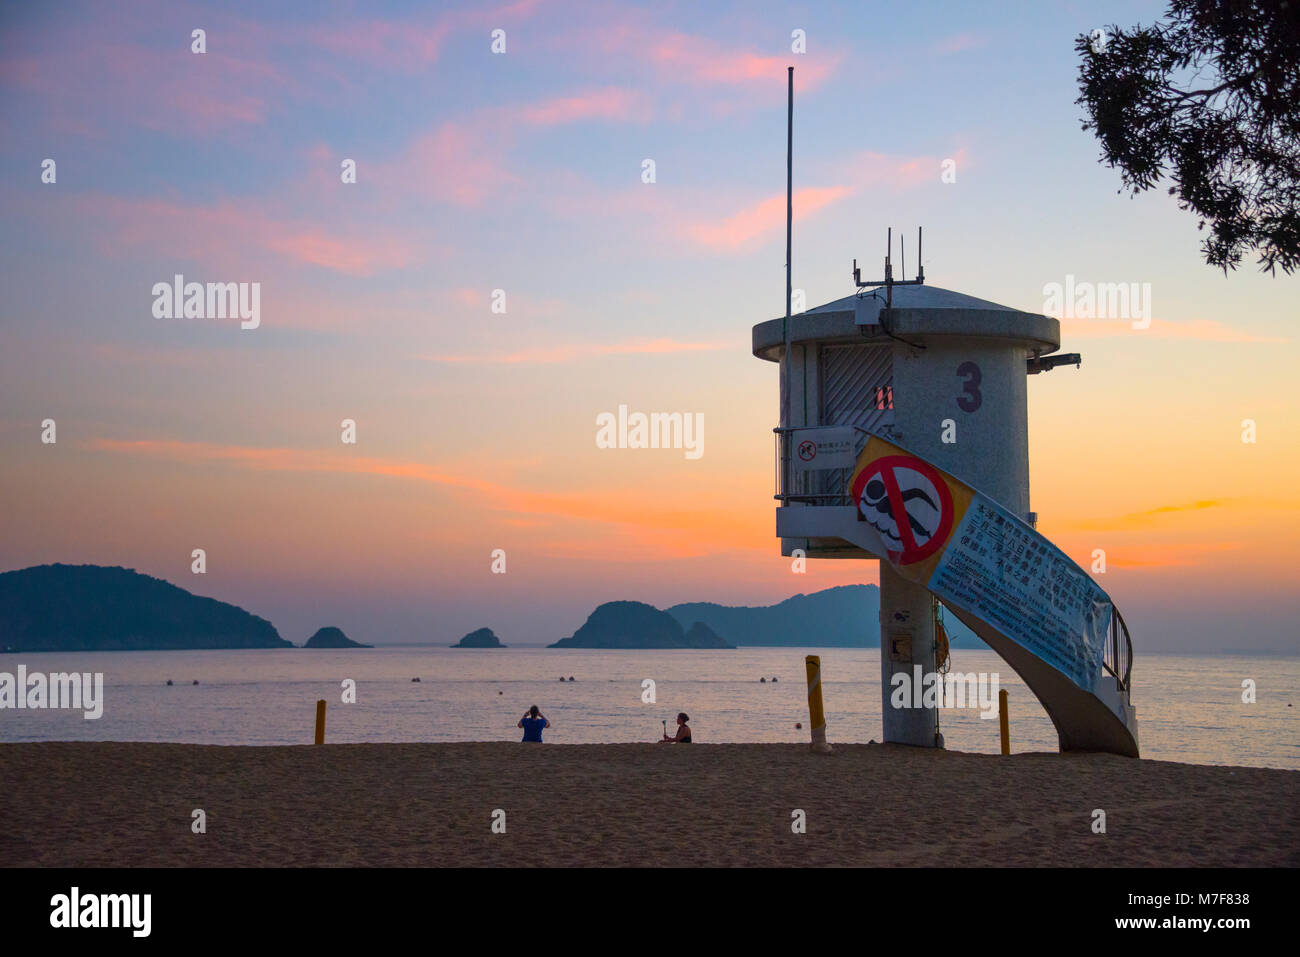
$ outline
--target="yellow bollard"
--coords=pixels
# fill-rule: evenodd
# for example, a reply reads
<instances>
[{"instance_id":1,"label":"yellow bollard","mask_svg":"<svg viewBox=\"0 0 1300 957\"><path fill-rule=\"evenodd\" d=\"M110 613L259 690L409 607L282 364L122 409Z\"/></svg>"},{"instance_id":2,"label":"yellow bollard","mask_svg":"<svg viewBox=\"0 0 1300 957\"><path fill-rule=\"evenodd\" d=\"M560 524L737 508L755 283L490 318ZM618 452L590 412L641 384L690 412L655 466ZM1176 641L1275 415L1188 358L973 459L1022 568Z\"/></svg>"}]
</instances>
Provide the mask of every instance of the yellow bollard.
<instances>
[{"instance_id":1,"label":"yellow bollard","mask_svg":"<svg viewBox=\"0 0 1300 957\"><path fill-rule=\"evenodd\" d=\"M809 655L806 659L806 667L812 743L811 750L821 753L829 753L833 750L826 740L826 722L823 704L821 684L821 669L819 656Z\"/></svg>"},{"instance_id":2,"label":"yellow bollard","mask_svg":"<svg viewBox=\"0 0 1300 957\"><path fill-rule=\"evenodd\" d=\"M326 703L325 699L317 700L316 711L315 740L316 745L324 744Z\"/></svg>"},{"instance_id":3,"label":"yellow bollard","mask_svg":"<svg viewBox=\"0 0 1300 957\"><path fill-rule=\"evenodd\" d=\"M999 710L1001 745L1001 754L1010 755L1009 725L1008 706L1009 696L1006 690L999 690Z\"/></svg>"}]
</instances>

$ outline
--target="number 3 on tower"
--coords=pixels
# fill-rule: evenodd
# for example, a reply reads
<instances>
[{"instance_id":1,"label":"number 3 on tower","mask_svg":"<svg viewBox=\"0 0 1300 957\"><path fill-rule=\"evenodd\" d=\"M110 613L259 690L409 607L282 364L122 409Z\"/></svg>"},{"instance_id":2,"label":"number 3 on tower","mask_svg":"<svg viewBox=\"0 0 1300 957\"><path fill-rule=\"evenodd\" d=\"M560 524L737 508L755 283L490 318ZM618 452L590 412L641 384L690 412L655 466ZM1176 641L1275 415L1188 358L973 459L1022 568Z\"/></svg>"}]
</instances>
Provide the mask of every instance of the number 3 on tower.
<instances>
[{"instance_id":1,"label":"number 3 on tower","mask_svg":"<svg viewBox=\"0 0 1300 957\"><path fill-rule=\"evenodd\" d=\"M978 365L972 361L965 361L956 370L956 375L966 377L963 387L964 394L957 397L956 401L961 410L968 413L974 413L982 405L982 395L979 388L982 378Z\"/></svg>"}]
</instances>

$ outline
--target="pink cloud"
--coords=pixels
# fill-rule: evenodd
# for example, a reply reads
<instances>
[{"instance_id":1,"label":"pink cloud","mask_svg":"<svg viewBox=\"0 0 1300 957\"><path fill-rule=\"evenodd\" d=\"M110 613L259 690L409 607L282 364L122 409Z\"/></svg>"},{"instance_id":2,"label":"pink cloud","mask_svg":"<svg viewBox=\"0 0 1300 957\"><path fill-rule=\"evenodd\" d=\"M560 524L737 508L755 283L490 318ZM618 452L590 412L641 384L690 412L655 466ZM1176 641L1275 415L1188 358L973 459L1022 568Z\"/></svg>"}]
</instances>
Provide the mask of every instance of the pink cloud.
<instances>
[{"instance_id":1,"label":"pink cloud","mask_svg":"<svg viewBox=\"0 0 1300 957\"><path fill-rule=\"evenodd\" d=\"M407 265L415 259L419 245L413 237L396 235L389 229L379 236L368 236L351 223L346 231L329 232L324 226L275 217L254 201L222 201L211 205L181 203L166 199L134 199L91 194L68 194L59 200L64 213L90 232L108 255L134 250L171 260L199 260L212 268L249 271L263 262L265 252L272 252L288 262L319 267L348 275L366 276Z\"/></svg>"},{"instance_id":2,"label":"pink cloud","mask_svg":"<svg viewBox=\"0 0 1300 957\"><path fill-rule=\"evenodd\" d=\"M89 448L110 453L151 457L182 463L206 465L222 462L234 468L261 471L360 475L420 482L449 488L478 498L487 509L507 515L524 515L534 520L550 516L605 524L630 533L639 528L661 535L667 530L700 532L703 528L716 537L753 533L749 516L720 509L715 502L700 499L696 507L683 507L678 503L654 504L639 489L599 487L579 489L568 487L561 494L540 490L533 484L512 486L422 462L365 456L321 449L269 448L157 439L124 440L100 438L85 443Z\"/></svg>"},{"instance_id":3,"label":"pink cloud","mask_svg":"<svg viewBox=\"0 0 1300 957\"><path fill-rule=\"evenodd\" d=\"M786 66L796 65L798 88L806 90L818 87L838 66L842 56L836 52L818 55L795 55L785 46L773 53L726 46L710 38L660 28L648 16L621 8L617 20L610 19L565 32L555 43L606 74L611 61L621 67L630 62L647 66L656 73L661 81L696 88L770 88L776 96L783 94Z\"/></svg>"},{"instance_id":4,"label":"pink cloud","mask_svg":"<svg viewBox=\"0 0 1300 957\"><path fill-rule=\"evenodd\" d=\"M782 194L764 200L717 222L701 221L687 225L686 232L696 242L706 246L725 249L736 249L761 238L784 224L786 213L786 197ZM792 203L794 218L801 219L853 192L847 186L805 188L794 191Z\"/></svg>"},{"instance_id":5,"label":"pink cloud","mask_svg":"<svg viewBox=\"0 0 1300 957\"><path fill-rule=\"evenodd\" d=\"M943 159L932 156L902 157L875 153L864 153L837 167L836 175L844 181L835 186L796 188L793 198L793 212L796 220L804 218L866 188L910 189L928 183L939 184ZM734 251L776 234L785 223L785 194L776 194L723 217L703 217L693 213L679 216L675 221L664 224L679 234L683 233L698 245L721 251ZM953 157L960 167L967 163L967 151L963 148L957 150Z\"/></svg>"},{"instance_id":6,"label":"pink cloud","mask_svg":"<svg viewBox=\"0 0 1300 957\"><path fill-rule=\"evenodd\" d=\"M650 106L648 99L638 92L615 87L608 87L603 89L553 99L518 109L518 116L525 123L541 126L550 126L590 119L600 119L620 121L649 118Z\"/></svg>"},{"instance_id":7,"label":"pink cloud","mask_svg":"<svg viewBox=\"0 0 1300 957\"><path fill-rule=\"evenodd\" d=\"M979 33L966 32L952 35L941 40L935 44L934 49L942 53L953 53L982 47L988 44L989 40L987 35Z\"/></svg>"},{"instance_id":8,"label":"pink cloud","mask_svg":"<svg viewBox=\"0 0 1300 957\"><path fill-rule=\"evenodd\" d=\"M1062 336L1073 338L1107 338L1122 337L1193 340L1228 343L1279 343L1291 341L1285 337L1259 336L1224 324L1218 321L1202 319L1179 321L1152 319L1148 328L1135 330L1131 319L1105 319L1061 318Z\"/></svg>"},{"instance_id":9,"label":"pink cloud","mask_svg":"<svg viewBox=\"0 0 1300 957\"><path fill-rule=\"evenodd\" d=\"M377 184L390 204L409 202L411 195L463 207L474 207L502 197L523 180L510 170L507 160L518 126L548 127L592 119L622 121L648 118L652 108L647 97L640 92L616 87L606 87L519 106L484 109L464 119L446 121L430 131L418 135L392 159L373 164L367 180ZM314 150L311 159L319 159Z\"/></svg>"},{"instance_id":10,"label":"pink cloud","mask_svg":"<svg viewBox=\"0 0 1300 957\"><path fill-rule=\"evenodd\" d=\"M841 174L852 181L857 188L878 187L906 189L928 184L940 184L944 161L951 158L959 171L966 169L971 165L967 149L961 146L950 157L930 156L901 157L873 152L866 152L856 155L847 166L841 168Z\"/></svg>"},{"instance_id":11,"label":"pink cloud","mask_svg":"<svg viewBox=\"0 0 1300 957\"><path fill-rule=\"evenodd\" d=\"M413 193L461 206L474 206L498 195L519 179L504 166L503 157L507 147L478 126L446 121L434 131L419 136L393 161L379 165L375 178L388 190L408 196Z\"/></svg>"},{"instance_id":12,"label":"pink cloud","mask_svg":"<svg viewBox=\"0 0 1300 957\"><path fill-rule=\"evenodd\" d=\"M96 136L124 125L209 137L234 127L262 124L268 117L272 100L307 89L295 73L285 73L266 49L266 31L252 24L227 24L205 54L191 53L188 29L172 44L162 48L133 39L131 20L112 21L76 18L66 21L57 43L50 43L47 35L34 33L17 41L40 50L0 70L0 82L20 88L41 101L43 115L53 128L78 130Z\"/></svg>"},{"instance_id":13,"label":"pink cloud","mask_svg":"<svg viewBox=\"0 0 1300 957\"><path fill-rule=\"evenodd\" d=\"M426 68L437 60L444 44L454 29L452 22L446 18L429 26L378 20L349 22L314 28L306 34L312 44L333 54L355 58L391 69L412 72Z\"/></svg>"},{"instance_id":14,"label":"pink cloud","mask_svg":"<svg viewBox=\"0 0 1300 957\"><path fill-rule=\"evenodd\" d=\"M485 52L490 40L490 29L507 28L507 42L513 23L528 16L539 6L539 0L519 0L503 6L487 7L474 3L462 8L445 10L432 20L351 20L314 28L306 34L311 44L332 54L356 59L386 70L413 73L425 70L437 61L448 41L456 34L479 31Z\"/></svg>"},{"instance_id":15,"label":"pink cloud","mask_svg":"<svg viewBox=\"0 0 1300 957\"><path fill-rule=\"evenodd\" d=\"M330 236L319 231L285 232L285 227L277 225L264 239L266 247L292 261L319 266L333 271L356 276L370 276L381 270L403 267L410 264L414 257L410 247L387 238L343 239Z\"/></svg>"},{"instance_id":16,"label":"pink cloud","mask_svg":"<svg viewBox=\"0 0 1300 957\"><path fill-rule=\"evenodd\" d=\"M669 33L648 40L644 45L650 60L675 80L696 84L740 85L745 84L771 84L784 78L787 66L795 64L792 54L766 55L740 50L729 50L711 40L681 33ZM825 60L800 58L798 73L800 88L809 89L817 86L832 72L839 61L837 56Z\"/></svg>"},{"instance_id":17,"label":"pink cloud","mask_svg":"<svg viewBox=\"0 0 1300 957\"><path fill-rule=\"evenodd\" d=\"M685 343L667 339L651 340L633 340L621 343L605 344L573 344L519 351L494 355L465 355L443 354L419 356L423 360L447 363L493 363L514 364L553 363L606 355L661 354L710 351L732 348L733 344L721 343Z\"/></svg>"}]
</instances>

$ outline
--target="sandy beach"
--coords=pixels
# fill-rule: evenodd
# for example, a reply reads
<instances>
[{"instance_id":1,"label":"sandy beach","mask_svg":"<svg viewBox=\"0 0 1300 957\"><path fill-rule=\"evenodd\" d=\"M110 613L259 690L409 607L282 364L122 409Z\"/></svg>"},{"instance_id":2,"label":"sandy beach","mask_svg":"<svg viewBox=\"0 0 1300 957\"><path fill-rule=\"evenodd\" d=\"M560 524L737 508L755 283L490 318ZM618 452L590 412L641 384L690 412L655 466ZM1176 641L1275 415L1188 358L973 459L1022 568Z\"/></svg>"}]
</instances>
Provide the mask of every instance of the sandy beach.
<instances>
[{"instance_id":1,"label":"sandy beach","mask_svg":"<svg viewBox=\"0 0 1300 957\"><path fill-rule=\"evenodd\" d=\"M227 748L173 743L55 743L0 744L0 864L7 866L908 866L1294 866L1300 863L1300 772L1177 764L1096 754L992 756L877 745L840 746L826 757L794 745L655 745L383 744ZM924 825L906 820L902 807L928 807ZM206 834L191 833L192 810L206 811ZM1092 833L1094 808L1106 810L1107 834ZM794 809L807 812L807 833L791 833ZM506 834L490 832L495 809L506 811Z\"/></svg>"}]
</instances>

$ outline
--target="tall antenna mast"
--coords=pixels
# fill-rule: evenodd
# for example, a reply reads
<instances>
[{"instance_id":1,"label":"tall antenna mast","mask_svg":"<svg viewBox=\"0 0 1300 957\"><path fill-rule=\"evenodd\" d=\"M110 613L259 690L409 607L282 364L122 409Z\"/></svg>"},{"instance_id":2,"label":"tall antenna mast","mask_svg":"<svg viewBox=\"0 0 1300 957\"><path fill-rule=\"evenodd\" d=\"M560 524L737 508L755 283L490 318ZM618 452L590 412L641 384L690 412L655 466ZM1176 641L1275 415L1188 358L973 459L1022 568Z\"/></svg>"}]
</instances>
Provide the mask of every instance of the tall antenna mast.
<instances>
[{"instance_id":1,"label":"tall antenna mast","mask_svg":"<svg viewBox=\"0 0 1300 957\"><path fill-rule=\"evenodd\" d=\"M788 326L791 315L792 280L791 275L792 225L792 154L793 132L793 99L794 93L793 82L794 66L789 66L788 71L788 118L787 141L787 218L786 241L786 302L787 350L789 346Z\"/></svg>"},{"instance_id":2,"label":"tall antenna mast","mask_svg":"<svg viewBox=\"0 0 1300 957\"><path fill-rule=\"evenodd\" d=\"M788 489L788 473L790 454L790 436L788 431L794 415L791 406L791 311L792 289L791 266L792 228L792 174L794 67L790 65L788 73L787 158L787 218L786 241L786 306L783 327L784 349L782 360L782 420L780 424L782 444L781 469L781 491Z\"/></svg>"}]
</instances>

